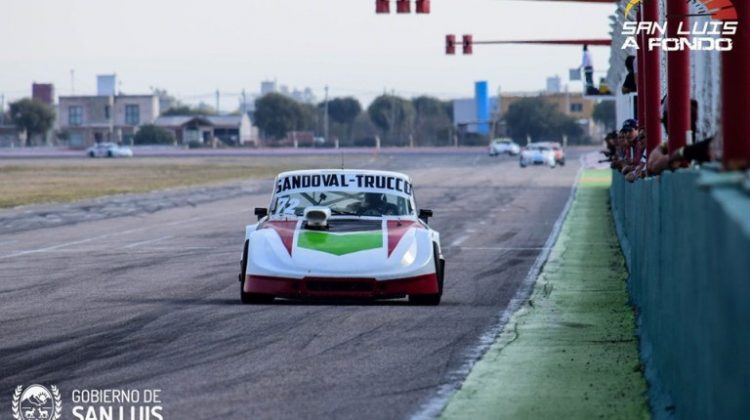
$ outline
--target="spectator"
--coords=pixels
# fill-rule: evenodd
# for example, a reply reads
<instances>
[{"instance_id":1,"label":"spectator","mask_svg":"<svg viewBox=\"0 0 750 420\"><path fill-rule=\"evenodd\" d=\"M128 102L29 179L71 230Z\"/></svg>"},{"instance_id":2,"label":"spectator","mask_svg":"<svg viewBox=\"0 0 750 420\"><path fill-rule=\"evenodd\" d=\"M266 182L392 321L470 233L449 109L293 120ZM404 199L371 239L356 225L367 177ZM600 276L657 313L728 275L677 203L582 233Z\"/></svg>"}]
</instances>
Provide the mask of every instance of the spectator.
<instances>
[{"instance_id":1,"label":"spectator","mask_svg":"<svg viewBox=\"0 0 750 420\"><path fill-rule=\"evenodd\" d=\"M588 50L588 45L584 43L583 48L582 62L579 67L579 71L582 67L585 73L585 79L586 83L585 90L586 94L596 94L597 92L594 87L593 78L594 69L593 68L593 61L590 53Z\"/></svg>"},{"instance_id":2,"label":"spectator","mask_svg":"<svg viewBox=\"0 0 750 420\"><path fill-rule=\"evenodd\" d=\"M624 82L621 89L623 94L633 93L637 92L636 76L634 68L635 56L628 56L625 61L625 66L627 70L627 74Z\"/></svg>"},{"instance_id":3,"label":"spectator","mask_svg":"<svg viewBox=\"0 0 750 420\"><path fill-rule=\"evenodd\" d=\"M713 136L695 144L683 147L669 154L667 145L663 144L654 149L649 156L648 161L648 171L649 175L659 175L664 171L668 169L673 170L683 167L693 162L699 163L699 164L715 160L714 151L712 147Z\"/></svg>"},{"instance_id":4,"label":"spectator","mask_svg":"<svg viewBox=\"0 0 750 420\"><path fill-rule=\"evenodd\" d=\"M696 99L691 99L691 111L690 120L691 118L692 143L695 143L696 139L697 124L698 116L698 103ZM669 135L668 121L667 100L666 95L662 100L662 122L665 132Z\"/></svg>"}]
</instances>

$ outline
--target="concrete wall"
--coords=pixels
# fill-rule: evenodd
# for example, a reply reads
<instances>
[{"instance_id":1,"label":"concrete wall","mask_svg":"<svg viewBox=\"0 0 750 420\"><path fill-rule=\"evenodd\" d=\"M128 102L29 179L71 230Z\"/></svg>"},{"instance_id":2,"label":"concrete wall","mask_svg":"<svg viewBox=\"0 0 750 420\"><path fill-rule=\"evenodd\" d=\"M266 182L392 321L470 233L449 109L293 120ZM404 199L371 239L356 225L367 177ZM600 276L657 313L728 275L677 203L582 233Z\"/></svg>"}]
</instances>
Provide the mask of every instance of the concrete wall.
<instances>
[{"instance_id":1,"label":"concrete wall","mask_svg":"<svg viewBox=\"0 0 750 420\"><path fill-rule=\"evenodd\" d=\"M630 184L618 173L614 174L611 192L612 208L622 247L630 272L629 289L632 302L637 308L642 359L645 363L654 418L719 419L745 419L750 411L750 261L750 194L737 184L702 189L698 184L719 180L729 175L704 171L684 170Z\"/></svg>"}]
</instances>

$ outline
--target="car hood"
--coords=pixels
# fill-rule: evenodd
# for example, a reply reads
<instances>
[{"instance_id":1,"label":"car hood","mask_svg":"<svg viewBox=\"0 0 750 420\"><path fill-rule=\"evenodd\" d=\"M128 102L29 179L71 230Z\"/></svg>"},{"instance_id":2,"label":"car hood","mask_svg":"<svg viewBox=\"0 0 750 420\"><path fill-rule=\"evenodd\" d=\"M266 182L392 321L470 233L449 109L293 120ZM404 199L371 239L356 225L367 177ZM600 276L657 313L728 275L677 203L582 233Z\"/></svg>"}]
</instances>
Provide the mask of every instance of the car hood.
<instances>
[{"instance_id":1,"label":"car hood","mask_svg":"<svg viewBox=\"0 0 750 420\"><path fill-rule=\"evenodd\" d=\"M397 278L434 272L432 241L427 227L418 220L359 219L330 219L328 229L322 230L307 229L302 220L268 221L260 224L250 237L248 274L296 278L311 277L364 277L382 279Z\"/></svg>"}]
</instances>

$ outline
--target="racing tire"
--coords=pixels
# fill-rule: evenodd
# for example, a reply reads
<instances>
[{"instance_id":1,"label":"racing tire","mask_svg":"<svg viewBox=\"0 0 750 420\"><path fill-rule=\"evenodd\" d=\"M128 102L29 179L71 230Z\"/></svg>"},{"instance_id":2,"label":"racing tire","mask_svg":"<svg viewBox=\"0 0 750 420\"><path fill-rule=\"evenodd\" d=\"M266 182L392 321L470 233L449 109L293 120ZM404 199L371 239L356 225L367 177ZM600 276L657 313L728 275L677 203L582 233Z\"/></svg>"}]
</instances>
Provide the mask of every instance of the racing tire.
<instances>
[{"instance_id":1,"label":"racing tire","mask_svg":"<svg viewBox=\"0 0 750 420\"><path fill-rule=\"evenodd\" d=\"M107 152L107 157L112 158L114 157L113 153L110 151Z\"/></svg>"},{"instance_id":2,"label":"racing tire","mask_svg":"<svg viewBox=\"0 0 750 420\"><path fill-rule=\"evenodd\" d=\"M565 160L563 159L561 160L557 163L561 166L565 166Z\"/></svg>"},{"instance_id":3,"label":"racing tire","mask_svg":"<svg viewBox=\"0 0 750 420\"><path fill-rule=\"evenodd\" d=\"M241 270L239 275L241 302L244 304L264 304L274 302L272 301L276 298L272 295L261 294L255 293L248 293L244 292L244 287L246 276L246 271L249 248L249 242L247 239L244 245L241 263Z\"/></svg>"},{"instance_id":4,"label":"racing tire","mask_svg":"<svg viewBox=\"0 0 750 420\"><path fill-rule=\"evenodd\" d=\"M521 168L526 168L527 165L525 163L521 162L519 164Z\"/></svg>"},{"instance_id":5,"label":"racing tire","mask_svg":"<svg viewBox=\"0 0 750 420\"><path fill-rule=\"evenodd\" d=\"M413 305L426 306L436 306L440 304L443 291L444 279L445 259L440 259L437 244L433 243L433 251L436 273L438 280L438 294L418 295L408 295L409 303Z\"/></svg>"},{"instance_id":6,"label":"racing tire","mask_svg":"<svg viewBox=\"0 0 750 420\"><path fill-rule=\"evenodd\" d=\"M89 157L91 158L95 158L96 156L95 157L95 152L92 151L88 153Z\"/></svg>"}]
</instances>

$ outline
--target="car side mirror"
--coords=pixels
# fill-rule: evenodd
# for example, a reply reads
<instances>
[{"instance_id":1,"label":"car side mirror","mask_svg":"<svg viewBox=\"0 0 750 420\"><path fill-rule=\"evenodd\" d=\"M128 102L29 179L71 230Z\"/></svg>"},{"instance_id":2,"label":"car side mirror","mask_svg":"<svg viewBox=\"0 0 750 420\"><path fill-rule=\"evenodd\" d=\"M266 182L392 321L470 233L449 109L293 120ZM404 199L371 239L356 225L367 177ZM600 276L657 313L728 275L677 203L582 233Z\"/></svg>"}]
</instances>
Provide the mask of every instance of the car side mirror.
<instances>
[{"instance_id":1,"label":"car side mirror","mask_svg":"<svg viewBox=\"0 0 750 420\"><path fill-rule=\"evenodd\" d=\"M417 217L425 223L428 223L429 218L433 216L433 211L429 209L420 209Z\"/></svg>"},{"instance_id":2,"label":"car side mirror","mask_svg":"<svg viewBox=\"0 0 750 420\"><path fill-rule=\"evenodd\" d=\"M254 209L254 213L257 217L259 221L260 220L268 215L268 209L266 208L256 208Z\"/></svg>"}]
</instances>

